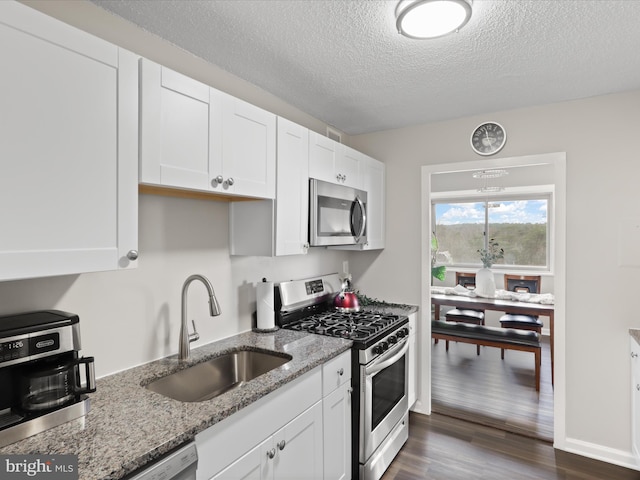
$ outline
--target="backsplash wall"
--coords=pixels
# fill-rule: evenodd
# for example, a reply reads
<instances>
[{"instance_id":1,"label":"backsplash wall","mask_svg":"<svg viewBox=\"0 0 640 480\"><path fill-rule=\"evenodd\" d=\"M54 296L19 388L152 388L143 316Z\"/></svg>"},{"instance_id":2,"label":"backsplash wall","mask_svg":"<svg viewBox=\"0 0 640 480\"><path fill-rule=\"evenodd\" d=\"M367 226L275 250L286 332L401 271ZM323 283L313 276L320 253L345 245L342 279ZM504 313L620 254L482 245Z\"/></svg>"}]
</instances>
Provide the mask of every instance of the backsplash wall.
<instances>
[{"instance_id":1,"label":"backsplash wall","mask_svg":"<svg viewBox=\"0 0 640 480\"><path fill-rule=\"evenodd\" d=\"M230 257L228 235L228 202L173 198L149 195L139 195L139 257L137 269L5 282L0 282L0 315L39 309L59 309L78 314L80 319L83 355L96 357L96 375L100 377L163 357L177 353L179 330L181 318L181 294L183 282L193 273L203 274L211 281L223 312L217 317L209 317L206 289L198 282L192 283L188 293L188 320L195 319L201 339L192 344L192 348L248 330L252 327L252 314L255 309L255 284L264 277L277 281L342 271L342 261L348 258L346 252L312 248L307 256L269 258L251 257Z\"/></svg>"}]
</instances>

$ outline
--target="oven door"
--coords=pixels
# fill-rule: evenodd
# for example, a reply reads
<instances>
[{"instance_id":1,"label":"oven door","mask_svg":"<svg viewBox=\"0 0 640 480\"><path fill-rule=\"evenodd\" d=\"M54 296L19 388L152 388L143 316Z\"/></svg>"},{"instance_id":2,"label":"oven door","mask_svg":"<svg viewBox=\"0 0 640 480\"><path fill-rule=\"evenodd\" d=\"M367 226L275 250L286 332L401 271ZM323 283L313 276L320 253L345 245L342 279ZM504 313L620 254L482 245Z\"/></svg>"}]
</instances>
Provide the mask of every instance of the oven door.
<instances>
[{"instance_id":1,"label":"oven door","mask_svg":"<svg viewBox=\"0 0 640 480\"><path fill-rule=\"evenodd\" d=\"M396 425L404 418L408 410L408 365L407 361L408 339L404 338L385 353L368 364L360 366L360 377L363 382L360 399L360 424L359 459L361 464L365 464L373 453L383 442Z\"/></svg>"}]
</instances>

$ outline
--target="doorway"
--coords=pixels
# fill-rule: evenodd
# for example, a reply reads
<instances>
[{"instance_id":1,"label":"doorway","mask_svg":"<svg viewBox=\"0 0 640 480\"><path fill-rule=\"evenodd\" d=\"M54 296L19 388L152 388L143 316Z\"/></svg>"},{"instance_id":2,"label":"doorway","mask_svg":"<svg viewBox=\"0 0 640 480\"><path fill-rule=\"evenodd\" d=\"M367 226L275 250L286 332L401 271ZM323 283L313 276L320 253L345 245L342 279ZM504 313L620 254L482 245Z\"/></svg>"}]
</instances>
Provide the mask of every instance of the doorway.
<instances>
[{"instance_id":1,"label":"doorway","mask_svg":"<svg viewBox=\"0 0 640 480\"><path fill-rule=\"evenodd\" d=\"M563 439L565 430L564 422L565 400L564 391L565 379L564 350L565 268L566 208L566 159L564 153L545 154L498 159L485 159L480 161L423 166L422 171L422 284L423 299L420 331L421 379L420 400L416 410L426 413L431 413L433 406L432 372L431 307L430 294L431 272L431 237L432 213L431 204L432 196L440 192L449 190L456 191L475 188L471 180L473 172L491 169L504 169L514 172L508 183L510 188L526 188L544 184L553 189L553 224L550 243L551 247L550 267L547 275L553 279L553 292L555 296L555 384L550 395L553 412L552 436L554 440ZM474 358L466 357L458 344L458 352L464 356L461 362L471 363ZM475 346L467 345L472 350L475 357ZM472 396L479 397L477 391ZM453 359L453 355L444 358ZM480 404L478 412L483 408ZM505 380L495 377L500 381Z\"/></svg>"}]
</instances>

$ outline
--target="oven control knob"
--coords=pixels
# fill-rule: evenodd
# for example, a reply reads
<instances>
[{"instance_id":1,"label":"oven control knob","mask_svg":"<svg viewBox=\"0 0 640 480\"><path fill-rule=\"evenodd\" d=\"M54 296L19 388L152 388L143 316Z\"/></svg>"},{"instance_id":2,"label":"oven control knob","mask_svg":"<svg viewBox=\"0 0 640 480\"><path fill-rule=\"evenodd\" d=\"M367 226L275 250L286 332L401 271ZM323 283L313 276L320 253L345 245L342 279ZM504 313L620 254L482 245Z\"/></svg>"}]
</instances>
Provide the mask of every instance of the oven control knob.
<instances>
[{"instance_id":1,"label":"oven control knob","mask_svg":"<svg viewBox=\"0 0 640 480\"><path fill-rule=\"evenodd\" d=\"M399 339L404 338L405 334L404 329L399 329L396 334Z\"/></svg>"},{"instance_id":2,"label":"oven control knob","mask_svg":"<svg viewBox=\"0 0 640 480\"><path fill-rule=\"evenodd\" d=\"M388 340L389 344L392 345L396 344L398 340L396 336L394 335L390 335L392 336L389 336L387 340Z\"/></svg>"},{"instance_id":3,"label":"oven control knob","mask_svg":"<svg viewBox=\"0 0 640 480\"><path fill-rule=\"evenodd\" d=\"M381 345L377 345L373 347L372 351L374 355L379 355L383 353L383 350Z\"/></svg>"},{"instance_id":4,"label":"oven control knob","mask_svg":"<svg viewBox=\"0 0 640 480\"><path fill-rule=\"evenodd\" d=\"M381 347L382 351L384 351L388 350L389 346L389 344L385 341L381 341L379 345Z\"/></svg>"}]
</instances>

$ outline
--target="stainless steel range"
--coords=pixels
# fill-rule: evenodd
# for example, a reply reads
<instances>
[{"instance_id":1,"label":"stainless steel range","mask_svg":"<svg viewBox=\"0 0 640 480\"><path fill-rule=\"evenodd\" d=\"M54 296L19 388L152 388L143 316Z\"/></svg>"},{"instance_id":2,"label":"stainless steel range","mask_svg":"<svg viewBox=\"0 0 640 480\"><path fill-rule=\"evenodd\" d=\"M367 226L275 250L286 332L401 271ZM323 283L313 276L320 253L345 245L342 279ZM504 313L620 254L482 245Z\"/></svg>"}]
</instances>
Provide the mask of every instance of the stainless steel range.
<instances>
[{"instance_id":1,"label":"stainless steel range","mask_svg":"<svg viewBox=\"0 0 640 480\"><path fill-rule=\"evenodd\" d=\"M333 306L333 299L340 290L341 282L337 274L332 274L309 279L282 282L276 285L276 302L277 320L280 327L323 335L340 337L353 340L352 357L353 387L352 408L352 436L353 448L352 479L378 480L386 470L408 437L408 345L409 330L407 317L373 309L350 313L336 312Z\"/></svg>"}]
</instances>

